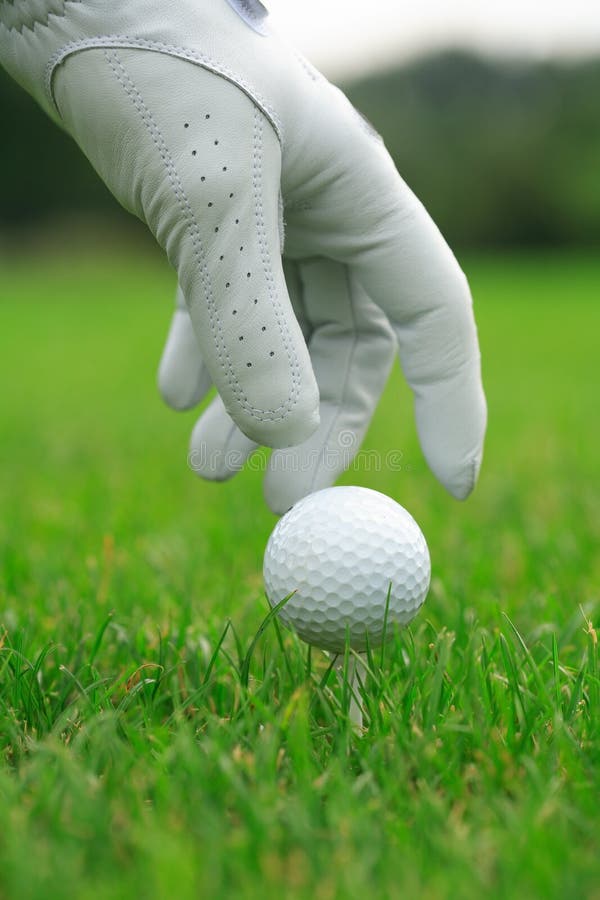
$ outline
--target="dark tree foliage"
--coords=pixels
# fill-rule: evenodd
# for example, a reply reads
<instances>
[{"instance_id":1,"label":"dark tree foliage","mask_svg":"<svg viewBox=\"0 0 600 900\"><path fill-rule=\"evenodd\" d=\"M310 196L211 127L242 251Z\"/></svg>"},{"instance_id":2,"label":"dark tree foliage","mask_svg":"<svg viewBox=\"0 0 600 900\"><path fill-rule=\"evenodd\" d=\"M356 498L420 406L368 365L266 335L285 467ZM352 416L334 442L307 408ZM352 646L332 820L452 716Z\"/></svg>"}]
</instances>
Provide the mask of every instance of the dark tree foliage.
<instances>
[{"instance_id":1,"label":"dark tree foliage","mask_svg":"<svg viewBox=\"0 0 600 900\"><path fill-rule=\"evenodd\" d=\"M431 212L450 242L457 247L471 247L600 244L600 60L569 65L495 62L458 52L447 52L345 86L352 100L383 136L401 172ZM54 126L23 91L0 71L0 114L3 125L0 149L2 180L0 227L35 224L58 215L85 212L124 216L72 141Z\"/></svg>"},{"instance_id":2,"label":"dark tree foliage","mask_svg":"<svg viewBox=\"0 0 600 900\"><path fill-rule=\"evenodd\" d=\"M347 87L352 100L380 131L404 178L421 198L451 242L463 246L519 246L600 243L600 60L570 65L493 62L455 51L422 60L404 69L372 77Z\"/></svg>"},{"instance_id":3,"label":"dark tree foliage","mask_svg":"<svg viewBox=\"0 0 600 900\"><path fill-rule=\"evenodd\" d=\"M29 96L0 69L0 119L2 126L0 141L0 170L1 176L0 227L38 224L42 220L50 220L59 215L77 213L121 211L117 204L74 142L49 119Z\"/></svg>"}]
</instances>

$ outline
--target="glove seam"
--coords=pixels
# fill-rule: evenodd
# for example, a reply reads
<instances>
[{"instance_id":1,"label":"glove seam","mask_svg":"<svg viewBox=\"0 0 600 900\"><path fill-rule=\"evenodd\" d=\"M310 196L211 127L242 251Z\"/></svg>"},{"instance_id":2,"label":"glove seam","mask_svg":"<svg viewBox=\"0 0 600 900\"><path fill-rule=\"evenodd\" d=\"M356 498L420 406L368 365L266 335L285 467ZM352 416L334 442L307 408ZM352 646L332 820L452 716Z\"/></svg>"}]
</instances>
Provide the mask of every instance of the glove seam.
<instances>
[{"instance_id":1,"label":"glove seam","mask_svg":"<svg viewBox=\"0 0 600 900\"><path fill-rule=\"evenodd\" d=\"M302 54L297 51L294 51L294 55L297 61L306 74L307 74L311 81L317 83L324 80L323 76L308 62Z\"/></svg>"},{"instance_id":2,"label":"glove seam","mask_svg":"<svg viewBox=\"0 0 600 900\"><path fill-rule=\"evenodd\" d=\"M199 229L193 211L168 150L166 143L151 113L114 50L105 49L104 56L115 77L136 109L148 131L164 166L169 182L186 220L190 233L195 256L200 265L206 304L208 309L211 329L216 336L217 355L222 366L224 361L220 330L214 326L212 292L201 241L199 237ZM225 352L227 367L227 379L230 387L234 388L231 361Z\"/></svg>"},{"instance_id":3,"label":"glove seam","mask_svg":"<svg viewBox=\"0 0 600 900\"><path fill-rule=\"evenodd\" d=\"M293 351L289 336L282 320L281 304L275 289L273 273L269 258L263 202L261 165L262 157L262 119L260 111L255 108L254 115L253 146L253 173L252 177L255 206L255 217L261 260L269 294L269 298L272 304L278 327L286 353L291 374L292 384L290 394L287 403L290 407L296 404L299 395L300 377L300 365L297 356Z\"/></svg>"},{"instance_id":4,"label":"glove seam","mask_svg":"<svg viewBox=\"0 0 600 900\"><path fill-rule=\"evenodd\" d=\"M183 214L190 233L194 254L199 265L211 329L215 340L218 358L234 396L244 410L258 421L279 421L285 419L286 415L297 401L298 390L295 377L293 377L294 389L285 403L272 410L257 409L251 405L235 373L223 336L223 331L215 305L210 282L210 275L206 262L199 226L174 163L171 158L164 138L150 111L115 51L105 49L105 58L115 77L136 109L148 131L163 163L169 182ZM255 115L261 114L256 110Z\"/></svg>"},{"instance_id":5,"label":"glove seam","mask_svg":"<svg viewBox=\"0 0 600 900\"><path fill-rule=\"evenodd\" d=\"M205 55L186 48L161 42L123 35L106 35L70 42L55 52L47 63L44 81L45 92L52 106L59 112L54 95L53 80L56 69L72 54L88 49L138 49L161 53L179 58L207 69L229 81L245 93L264 114L274 128L279 141L283 145L283 127L279 117L273 108L259 92L245 79L226 66ZM80 2L80 0L67 0L67 2Z\"/></svg>"}]
</instances>

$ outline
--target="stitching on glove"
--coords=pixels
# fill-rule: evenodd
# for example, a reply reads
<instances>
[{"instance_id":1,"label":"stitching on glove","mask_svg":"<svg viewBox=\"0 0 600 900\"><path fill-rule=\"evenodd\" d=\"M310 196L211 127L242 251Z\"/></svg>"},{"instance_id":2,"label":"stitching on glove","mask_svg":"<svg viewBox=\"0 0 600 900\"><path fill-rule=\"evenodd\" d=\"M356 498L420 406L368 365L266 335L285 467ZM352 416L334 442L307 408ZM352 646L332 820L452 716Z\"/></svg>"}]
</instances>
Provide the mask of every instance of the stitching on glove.
<instances>
[{"instance_id":1,"label":"stitching on glove","mask_svg":"<svg viewBox=\"0 0 600 900\"><path fill-rule=\"evenodd\" d=\"M298 399L298 376L292 370L292 380L293 388L287 401L275 409L265 410L251 406L235 374L224 339L222 326L212 294L209 271L206 263L199 225L163 136L150 111L119 58L116 52L106 49L104 55L115 77L133 104L147 129L164 165L167 176L190 231L194 252L202 278L211 329L214 337L219 361L226 374L228 384L234 396L246 412L259 421L279 421L284 419ZM288 350L291 368L299 369L297 359L294 366ZM269 269L267 264L264 271L268 278ZM260 116L260 111L255 108L255 116ZM261 210L261 218L257 217L257 223L263 219ZM256 151L254 165L256 168Z\"/></svg>"},{"instance_id":2,"label":"stitching on glove","mask_svg":"<svg viewBox=\"0 0 600 900\"><path fill-rule=\"evenodd\" d=\"M316 82L321 82L325 80L323 76L298 52L294 50L294 56L311 81Z\"/></svg>"},{"instance_id":3,"label":"stitching on glove","mask_svg":"<svg viewBox=\"0 0 600 900\"><path fill-rule=\"evenodd\" d=\"M227 67L207 56L187 48L123 35L107 35L68 43L53 55L46 66L45 83L45 90L49 100L59 113L53 94L52 82L55 70L66 58L76 52L87 49L140 49L167 54L199 65L223 77L245 92L249 97L261 110L273 126L280 142L283 143L283 126L275 110L251 84ZM80 0L68 0L68 2L80 2Z\"/></svg>"},{"instance_id":4,"label":"stitching on glove","mask_svg":"<svg viewBox=\"0 0 600 900\"><path fill-rule=\"evenodd\" d=\"M300 383L300 367L298 358L293 352L288 332L286 328L280 301L275 287L274 278L269 256L263 203L262 180L262 113L255 107L254 114L253 145L253 185L256 225L262 265L269 293L269 297L273 307L279 331L285 348L292 379L292 387L287 404L297 402Z\"/></svg>"},{"instance_id":5,"label":"stitching on glove","mask_svg":"<svg viewBox=\"0 0 600 900\"><path fill-rule=\"evenodd\" d=\"M46 0L47 9L41 11L33 9L36 4L27 1L19 3L15 0L0 0L0 23L8 32L16 32L22 35L24 31L34 31L36 24L47 28L51 17L62 18L68 14L67 5L79 4L83 0Z\"/></svg>"},{"instance_id":6,"label":"stitching on glove","mask_svg":"<svg viewBox=\"0 0 600 900\"><path fill-rule=\"evenodd\" d=\"M231 362L223 343L221 327L215 328L214 302L211 289L209 272L205 262L199 227L175 166L171 158L165 141L151 113L127 73L116 52L105 51L105 57L116 78L133 104L149 132L163 162L168 179L190 229L194 251L202 278L206 303L208 307L211 329L216 338L217 352L220 364L228 373L228 382L234 393L244 402L239 385L236 381ZM224 364L224 356L227 361L227 368Z\"/></svg>"}]
</instances>

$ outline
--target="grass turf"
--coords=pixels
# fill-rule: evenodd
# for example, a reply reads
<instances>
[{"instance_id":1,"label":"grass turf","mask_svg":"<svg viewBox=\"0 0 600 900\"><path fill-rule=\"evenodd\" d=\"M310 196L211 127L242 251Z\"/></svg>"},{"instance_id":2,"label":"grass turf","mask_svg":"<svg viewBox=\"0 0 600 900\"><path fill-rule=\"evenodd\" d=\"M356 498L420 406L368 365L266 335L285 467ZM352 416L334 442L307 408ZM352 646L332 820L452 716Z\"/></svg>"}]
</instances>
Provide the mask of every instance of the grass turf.
<instances>
[{"instance_id":1,"label":"grass turf","mask_svg":"<svg viewBox=\"0 0 600 900\"><path fill-rule=\"evenodd\" d=\"M173 277L155 257L100 254L76 264L3 260L0 287L0 369L3 391L0 430L0 750L0 896L24 898L309 897L524 897L599 898L600 680L596 631L600 590L597 336L600 328L600 261L578 256L481 258L466 261L477 304L490 413L486 461L479 489L467 505L457 505L433 481L418 450L407 390L396 372L368 436L367 449L382 455L365 454L344 480L387 491L411 510L427 534L433 560L432 592L420 618L371 661L364 691L370 728L359 738L348 723L349 692L339 687L324 658L268 622L260 572L264 543L275 521L261 501L261 458L231 484L215 486L196 481L186 466L186 445L195 414L177 415L163 408L154 391L154 374L169 316Z\"/></svg>"}]
</instances>

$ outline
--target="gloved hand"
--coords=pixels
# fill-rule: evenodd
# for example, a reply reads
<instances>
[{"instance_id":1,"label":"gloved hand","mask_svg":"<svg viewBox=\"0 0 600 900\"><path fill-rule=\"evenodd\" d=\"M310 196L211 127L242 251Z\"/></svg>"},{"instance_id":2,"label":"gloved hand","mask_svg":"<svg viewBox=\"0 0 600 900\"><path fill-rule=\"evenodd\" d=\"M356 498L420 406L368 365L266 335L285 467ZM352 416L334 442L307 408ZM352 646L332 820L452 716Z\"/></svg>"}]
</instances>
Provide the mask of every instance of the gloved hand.
<instances>
[{"instance_id":1,"label":"gloved hand","mask_svg":"<svg viewBox=\"0 0 600 900\"><path fill-rule=\"evenodd\" d=\"M266 9L256 0L77 0L0 0L0 62L75 139L118 200L148 225L178 272L181 293L158 377L162 393L172 407L186 408L200 401L213 381L219 394L193 431L191 459L197 471L206 478L223 479L234 473L259 443L275 447L264 486L272 510L282 512L307 492L331 484L358 449L388 375L395 349L414 394L417 426L424 454L433 472L455 497L465 498L475 484L481 460L486 417L477 338L467 281L435 225L399 176L381 140L342 95L269 28Z\"/></svg>"}]
</instances>

